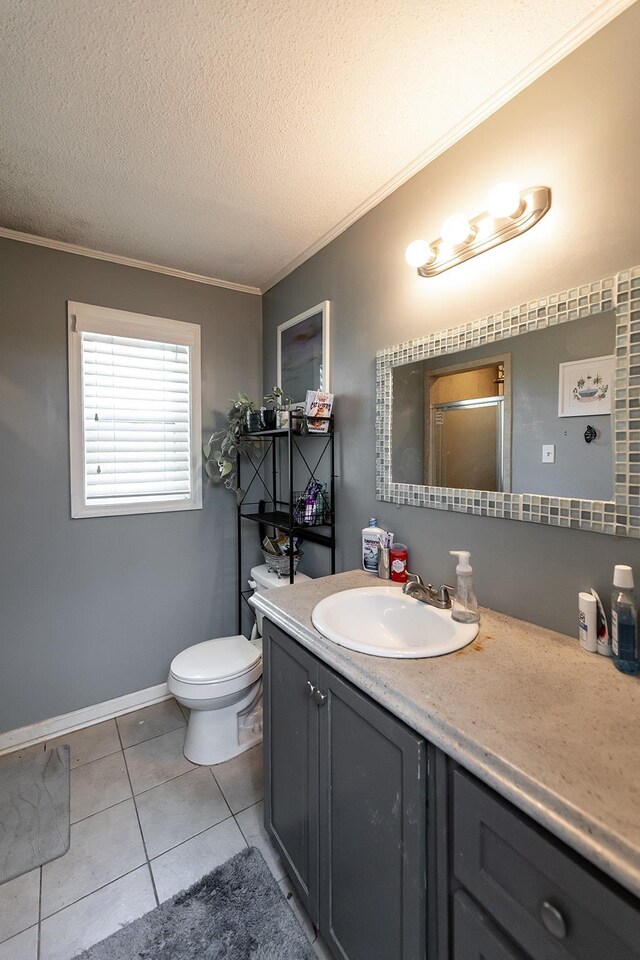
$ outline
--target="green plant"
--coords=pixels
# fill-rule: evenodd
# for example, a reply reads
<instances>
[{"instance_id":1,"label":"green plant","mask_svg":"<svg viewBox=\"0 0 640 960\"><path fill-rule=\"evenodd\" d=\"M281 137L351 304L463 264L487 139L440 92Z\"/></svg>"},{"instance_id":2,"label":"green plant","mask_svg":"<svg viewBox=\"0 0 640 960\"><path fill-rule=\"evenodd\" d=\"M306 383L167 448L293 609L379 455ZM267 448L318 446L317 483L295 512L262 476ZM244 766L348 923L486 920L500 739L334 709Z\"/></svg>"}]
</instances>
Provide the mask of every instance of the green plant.
<instances>
[{"instance_id":1,"label":"green plant","mask_svg":"<svg viewBox=\"0 0 640 960\"><path fill-rule=\"evenodd\" d=\"M245 492L237 486L237 455L244 453L249 455L254 448L254 441L245 436L247 414L255 411L255 404L245 393L239 393L236 400L230 400L232 406L228 414L228 422L225 428L212 434L208 442L203 445L204 463L206 473L213 483L223 483L227 489L235 490L238 501L242 500Z\"/></svg>"},{"instance_id":2,"label":"green plant","mask_svg":"<svg viewBox=\"0 0 640 960\"><path fill-rule=\"evenodd\" d=\"M279 411L286 409L293 402L291 397L284 394L282 388L278 386L274 386L269 394L265 395L263 399L268 404L272 406L274 410Z\"/></svg>"}]
</instances>

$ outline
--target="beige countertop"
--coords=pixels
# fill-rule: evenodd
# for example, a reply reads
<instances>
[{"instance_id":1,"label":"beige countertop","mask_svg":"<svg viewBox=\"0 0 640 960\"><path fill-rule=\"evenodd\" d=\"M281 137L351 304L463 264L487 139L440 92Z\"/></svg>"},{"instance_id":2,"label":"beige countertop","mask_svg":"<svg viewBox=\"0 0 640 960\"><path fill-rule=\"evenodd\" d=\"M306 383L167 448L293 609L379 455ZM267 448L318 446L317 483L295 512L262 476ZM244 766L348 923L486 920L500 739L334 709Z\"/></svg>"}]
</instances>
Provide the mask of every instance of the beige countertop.
<instances>
[{"instance_id":1,"label":"beige countertop","mask_svg":"<svg viewBox=\"0 0 640 960\"><path fill-rule=\"evenodd\" d=\"M352 588L386 583L358 570L255 594L254 605L299 642L406 723L635 894L640 896L640 679L620 674L608 659L581 651L577 640L483 608L479 635L473 643L457 653L430 659L400 660L355 653L324 638L311 624L313 606L327 595Z\"/></svg>"}]
</instances>

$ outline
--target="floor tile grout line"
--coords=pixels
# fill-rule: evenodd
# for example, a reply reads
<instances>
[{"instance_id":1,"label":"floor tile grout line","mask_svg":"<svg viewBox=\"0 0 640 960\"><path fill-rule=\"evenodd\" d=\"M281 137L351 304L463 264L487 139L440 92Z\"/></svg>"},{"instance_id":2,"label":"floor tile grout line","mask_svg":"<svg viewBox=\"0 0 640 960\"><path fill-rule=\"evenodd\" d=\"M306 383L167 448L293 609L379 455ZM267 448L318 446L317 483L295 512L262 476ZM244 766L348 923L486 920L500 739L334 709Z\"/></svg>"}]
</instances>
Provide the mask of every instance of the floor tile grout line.
<instances>
[{"instance_id":1,"label":"floor tile grout line","mask_svg":"<svg viewBox=\"0 0 640 960\"><path fill-rule=\"evenodd\" d=\"M134 800L133 794L117 802L86 816L79 820L75 821L71 824L72 827L87 821L119 806Z\"/></svg>"},{"instance_id":2,"label":"floor tile grout line","mask_svg":"<svg viewBox=\"0 0 640 960\"><path fill-rule=\"evenodd\" d=\"M193 773L200 768L197 764L191 769L172 777L142 791L135 793L133 789L133 785L126 760L126 755L122 747L118 752L123 754L127 776L132 792L131 796L119 801L74 822L74 824L83 822L124 803L133 800L141 832L146 854L146 846L137 807L136 798L144 795L160 787ZM228 815L193 836L197 836L214 826L229 819L262 802L263 798L257 800L247 806L235 812L231 808L229 802L220 783L216 779L211 767L206 767L212 775L214 782L220 791L223 800L228 810ZM174 849L193 837L191 837L168 849ZM158 857L149 858L147 853L147 858L148 862ZM169 852L168 850L163 852Z\"/></svg>"},{"instance_id":3,"label":"floor tile grout line","mask_svg":"<svg viewBox=\"0 0 640 960\"><path fill-rule=\"evenodd\" d=\"M71 826L81 823L98 814L103 813L128 800L133 799L133 793L124 755L122 748L117 751L107 757L112 757L120 754L122 757L126 775L128 784L129 782L130 795L120 800L118 800L75 820L71 821ZM96 763L103 759L108 759L106 757L80 765L80 766L74 769L89 766L93 763Z\"/></svg>"},{"instance_id":4,"label":"floor tile grout line","mask_svg":"<svg viewBox=\"0 0 640 960\"><path fill-rule=\"evenodd\" d=\"M194 772L194 771L199 768L197 765L190 769L161 781L153 786L133 793L133 797L142 796L151 791L183 777ZM126 755L125 757L125 764L126 762ZM132 789L133 791L133 784Z\"/></svg>"},{"instance_id":5,"label":"floor tile grout line","mask_svg":"<svg viewBox=\"0 0 640 960\"><path fill-rule=\"evenodd\" d=\"M131 795L125 798L93 812L73 821L72 825L83 822L91 817L110 809L135 797L142 796L159 787L193 773L198 767L198 765L182 773L161 782L144 790L134 793L133 786L126 761L123 748L116 752L122 754L125 766L125 770L131 791ZM92 763L98 761L91 761L80 766L88 766ZM223 798L227 804L226 798L223 793ZM108 756L116 756L115 752ZM222 792L216 780L216 784ZM107 758L98 758L102 760Z\"/></svg>"},{"instance_id":6,"label":"floor tile grout line","mask_svg":"<svg viewBox=\"0 0 640 960\"><path fill-rule=\"evenodd\" d=\"M8 937L3 938L0 942L0 947L5 947L10 941L22 936L25 933L30 930L34 929L38 927L38 921L30 924L23 929L13 933Z\"/></svg>"},{"instance_id":7,"label":"floor tile grout line","mask_svg":"<svg viewBox=\"0 0 640 960\"><path fill-rule=\"evenodd\" d=\"M98 892L105 889L112 884L135 872L145 866L150 867L152 862L158 859L166 854L175 850L192 840L202 835L212 828L235 818L233 814L186 839L153 858L153 860L148 860L139 864L122 874L101 885L95 889L74 900L55 911L45 917L42 917L42 921L45 921ZM239 825L237 824L246 846L249 846Z\"/></svg>"},{"instance_id":8,"label":"floor tile grout line","mask_svg":"<svg viewBox=\"0 0 640 960\"><path fill-rule=\"evenodd\" d=\"M37 927L36 960L40 960L41 948L41 934L43 922L129 875L146 865L151 882L156 904L160 903L152 868L152 863L144 835L136 798L156 788L194 772L200 765L192 765L190 769L138 793L134 792L126 754L119 725L117 721L119 717L114 717L115 730L118 738L119 748L101 756L76 764L72 769L79 769L101 760L121 755L123 759L130 790L130 796L93 813L74 822L78 824L133 799L145 860L123 873L111 879L102 885L65 905L46 917L43 916L43 871L40 867L39 882L38 915L37 923L32 925ZM155 860L224 823L232 818L246 848L251 844L237 818L245 811L261 803L263 798L259 797L237 811L232 810L224 789L215 774L215 769L212 764L207 767L218 790L226 810L226 815L221 819L164 851L152 859ZM171 729L130 746L134 747L174 732L185 727L188 721L185 716L185 722ZM43 741L41 745L43 749L49 748L49 741ZM96 724L91 724L79 730L88 730ZM57 740L64 740L58 736Z\"/></svg>"},{"instance_id":9,"label":"floor tile grout line","mask_svg":"<svg viewBox=\"0 0 640 960\"><path fill-rule=\"evenodd\" d=\"M232 819L235 821L235 815L231 814L225 818L184 840L153 858L139 864L122 874L71 902L42 918L43 922L74 905L86 899L94 894L140 869L146 865L150 867L152 862L158 859L166 854L175 850L192 840L202 835L213 828ZM248 848L249 845L239 824L236 824Z\"/></svg>"},{"instance_id":10,"label":"floor tile grout line","mask_svg":"<svg viewBox=\"0 0 640 960\"><path fill-rule=\"evenodd\" d=\"M44 750L53 748L50 746L57 741L64 742L65 738L71 737L78 733L83 732L104 723L108 723L114 720L119 739L120 745L117 749L110 752L99 757L95 757L81 763L71 764L70 769L76 769L115 754L122 750L130 749L130 748L157 738L188 725L188 722L183 713L184 722L175 727L160 734L156 734L146 740L139 741L126 747L123 746L117 721L120 717L128 715L131 713L124 712L108 719L73 730L67 734L63 734L50 738L45 738L41 740L30 743L25 747L18 746L5 752L0 755L0 761L5 759L13 754L17 754L35 747L42 747ZM140 710L148 709L148 707L141 707ZM149 706L155 706L154 703Z\"/></svg>"},{"instance_id":11,"label":"floor tile grout line","mask_svg":"<svg viewBox=\"0 0 640 960\"><path fill-rule=\"evenodd\" d=\"M260 798L247 806L242 808L239 810L233 813L233 816L236 816L244 812L252 807L264 802L264 798L262 795Z\"/></svg>"},{"instance_id":12,"label":"floor tile grout line","mask_svg":"<svg viewBox=\"0 0 640 960\"><path fill-rule=\"evenodd\" d=\"M117 723L116 724L122 745L122 749L125 751L159 738L187 726L186 720L176 726L162 732L163 733L156 734L143 740L124 746ZM117 716L115 719L117 721Z\"/></svg>"},{"instance_id":13,"label":"floor tile grout line","mask_svg":"<svg viewBox=\"0 0 640 960\"><path fill-rule=\"evenodd\" d=\"M123 758L126 772L132 796L136 816L146 861L147 870L149 875L156 904L158 907L160 902L152 870L149 856L139 813L134 792L130 774L123 746L122 748ZM120 729L116 722L116 728L121 747L122 745L122 739Z\"/></svg>"},{"instance_id":14,"label":"floor tile grout line","mask_svg":"<svg viewBox=\"0 0 640 960\"><path fill-rule=\"evenodd\" d=\"M208 766L207 768L212 777L213 781L221 796L226 806L229 811L230 815L235 817L235 815L226 796L222 787L216 778L212 766Z\"/></svg>"},{"instance_id":15,"label":"floor tile grout line","mask_svg":"<svg viewBox=\"0 0 640 960\"><path fill-rule=\"evenodd\" d=\"M91 760L84 761L80 763L74 763L72 759L70 762L70 771L82 768L100 760L106 759L113 756L122 751L121 747L120 747L102 756L92 758Z\"/></svg>"},{"instance_id":16,"label":"floor tile grout line","mask_svg":"<svg viewBox=\"0 0 640 960\"><path fill-rule=\"evenodd\" d=\"M228 816L214 823L183 840L153 857L149 862L150 864L169 853L174 851L194 839L201 836L208 831L232 819L235 820L235 816L231 813ZM239 824L236 824L242 835L244 840L244 834L243 834Z\"/></svg>"},{"instance_id":17,"label":"floor tile grout line","mask_svg":"<svg viewBox=\"0 0 640 960\"><path fill-rule=\"evenodd\" d=\"M42 918L42 923L44 923L53 917L58 915L67 909L87 899L94 894L104 890L111 885L121 880L148 865L148 862L143 861L125 872L110 880L91 891L66 904L45 917Z\"/></svg>"}]
</instances>

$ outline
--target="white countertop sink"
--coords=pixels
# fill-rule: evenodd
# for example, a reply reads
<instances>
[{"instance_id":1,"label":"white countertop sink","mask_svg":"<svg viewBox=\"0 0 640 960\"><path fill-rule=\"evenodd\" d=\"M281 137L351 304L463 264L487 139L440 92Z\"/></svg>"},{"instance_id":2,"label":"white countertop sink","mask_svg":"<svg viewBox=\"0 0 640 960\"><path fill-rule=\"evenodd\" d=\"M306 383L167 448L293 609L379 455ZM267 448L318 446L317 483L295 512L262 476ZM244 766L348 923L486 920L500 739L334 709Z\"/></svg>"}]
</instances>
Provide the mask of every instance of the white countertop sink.
<instances>
[{"instance_id":1,"label":"white countertop sink","mask_svg":"<svg viewBox=\"0 0 640 960\"><path fill-rule=\"evenodd\" d=\"M320 601L313 609L311 617L314 626L324 637L346 648L375 656L393 658L422 658L435 657L454 652L470 644L478 634L479 624L462 624L452 620L450 610L441 610L404 594L400 586L377 586L352 589L333 594Z\"/></svg>"}]
</instances>

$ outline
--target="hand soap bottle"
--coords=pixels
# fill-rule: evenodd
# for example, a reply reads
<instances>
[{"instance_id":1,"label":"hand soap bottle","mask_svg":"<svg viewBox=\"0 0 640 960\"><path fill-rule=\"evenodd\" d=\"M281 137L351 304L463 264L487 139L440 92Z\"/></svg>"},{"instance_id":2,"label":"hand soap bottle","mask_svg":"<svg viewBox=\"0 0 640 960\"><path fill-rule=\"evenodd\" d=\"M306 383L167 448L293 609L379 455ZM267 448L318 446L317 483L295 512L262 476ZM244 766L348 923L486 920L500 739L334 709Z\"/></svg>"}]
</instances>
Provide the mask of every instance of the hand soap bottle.
<instances>
[{"instance_id":1,"label":"hand soap bottle","mask_svg":"<svg viewBox=\"0 0 640 960\"><path fill-rule=\"evenodd\" d=\"M457 580L456 594L452 599L452 620L463 623L478 623L480 619L478 608L478 602L473 589L473 572L470 563L470 553L466 551L450 551L451 555L457 556L459 561L456 568Z\"/></svg>"}]
</instances>

